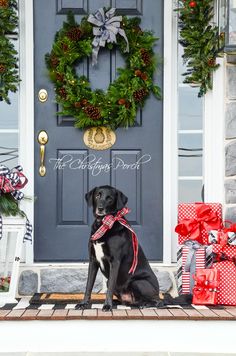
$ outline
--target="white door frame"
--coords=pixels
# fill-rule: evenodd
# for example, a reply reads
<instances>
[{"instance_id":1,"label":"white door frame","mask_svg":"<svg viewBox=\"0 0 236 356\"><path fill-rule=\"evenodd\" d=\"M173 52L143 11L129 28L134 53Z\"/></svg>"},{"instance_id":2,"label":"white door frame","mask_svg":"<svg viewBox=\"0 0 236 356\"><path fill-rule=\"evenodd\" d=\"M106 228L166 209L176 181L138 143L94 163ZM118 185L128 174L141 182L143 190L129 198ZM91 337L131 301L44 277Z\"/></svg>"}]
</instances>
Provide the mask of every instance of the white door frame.
<instances>
[{"instance_id":1,"label":"white door frame","mask_svg":"<svg viewBox=\"0 0 236 356\"><path fill-rule=\"evenodd\" d=\"M177 245L177 238L174 232L174 227L177 221L178 181L178 174L177 117L178 110L177 89L177 21L176 16L173 10L175 6L175 1L171 0L164 0L164 67L163 110L163 262L161 265L169 266L175 260ZM25 194L34 198L34 140L36 139L34 131L34 102L36 93L34 93L34 45L33 0L19 0L20 28L20 75L22 80L20 84L19 97L20 97L19 114L20 119L19 128L20 135L19 144L20 148L19 153L20 160L29 179L29 183L25 189ZM205 101L205 111L206 117L211 117L211 120L206 120L205 148L206 154L205 166L206 186L205 193L208 200L222 201L223 178L219 172L223 172L224 163L222 153L223 138L222 123L218 125L217 132L212 139L212 128L215 127L215 117L218 117L218 122L220 122L217 105L220 104L220 112L223 116L223 105L222 100L219 100L219 91L223 88L222 81L219 86L218 83L224 79L224 70L221 69L216 72L214 79L215 83L213 93L207 94ZM23 207L31 222L34 223L34 201L29 202L23 202ZM26 244L26 265L35 265L33 255L33 245ZM212 166L212 158L219 154L221 158L220 163ZM220 137L222 144L218 145ZM216 172L219 173L216 179ZM217 182L216 187L214 182Z\"/></svg>"},{"instance_id":2,"label":"white door frame","mask_svg":"<svg viewBox=\"0 0 236 356\"><path fill-rule=\"evenodd\" d=\"M25 194L30 197L33 197L31 201L25 201L21 203L23 209L26 213L30 221L34 224L34 142L35 138L34 129L34 47L33 24L33 0L19 0L19 32L20 74L21 80L19 90L19 160L23 167L29 181L24 190ZM33 256L33 244L27 243L25 250L26 265L32 265L34 261Z\"/></svg>"}]
</instances>

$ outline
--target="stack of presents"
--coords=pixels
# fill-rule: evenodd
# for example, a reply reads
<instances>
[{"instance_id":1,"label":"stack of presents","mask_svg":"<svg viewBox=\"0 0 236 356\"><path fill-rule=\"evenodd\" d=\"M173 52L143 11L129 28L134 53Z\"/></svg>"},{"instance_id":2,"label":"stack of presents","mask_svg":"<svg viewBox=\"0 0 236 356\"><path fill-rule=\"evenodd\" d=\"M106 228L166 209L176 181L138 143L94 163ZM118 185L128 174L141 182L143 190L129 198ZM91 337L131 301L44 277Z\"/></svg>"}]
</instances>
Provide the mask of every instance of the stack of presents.
<instances>
[{"instance_id":1,"label":"stack of presents","mask_svg":"<svg viewBox=\"0 0 236 356\"><path fill-rule=\"evenodd\" d=\"M236 305L236 225L228 221L222 221L222 205L215 203L210 204L200 203L193 203L191 204L180 204L178 210L178 224L175 230L178 234L178 240L179 246L177 255L178 267L178 289L180 294L193 294L193 304L200 305Z\"/></svg>"}]
</instances>

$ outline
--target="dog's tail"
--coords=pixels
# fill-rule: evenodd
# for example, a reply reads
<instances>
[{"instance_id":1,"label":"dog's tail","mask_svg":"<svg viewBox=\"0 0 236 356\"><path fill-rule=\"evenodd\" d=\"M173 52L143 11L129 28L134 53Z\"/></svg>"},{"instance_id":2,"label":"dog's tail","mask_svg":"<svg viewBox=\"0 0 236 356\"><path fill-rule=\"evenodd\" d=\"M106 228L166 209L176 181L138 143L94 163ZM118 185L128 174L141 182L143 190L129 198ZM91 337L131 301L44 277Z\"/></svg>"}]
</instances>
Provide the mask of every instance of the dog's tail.
<instances>
[{"instance_id":1,"label":"dog's tail","mask_svg":"<svg viewBox=\"0 0 236 356\"><path fill-rule=\"evenodd\" d=\"M176 297L172 297L169 293L167 293L163 295L164 298L162 299L163 303L165 306L170 305L174 305L187 306L192 304L192 294L183 294Z\"/></svg>"}]
</instances>

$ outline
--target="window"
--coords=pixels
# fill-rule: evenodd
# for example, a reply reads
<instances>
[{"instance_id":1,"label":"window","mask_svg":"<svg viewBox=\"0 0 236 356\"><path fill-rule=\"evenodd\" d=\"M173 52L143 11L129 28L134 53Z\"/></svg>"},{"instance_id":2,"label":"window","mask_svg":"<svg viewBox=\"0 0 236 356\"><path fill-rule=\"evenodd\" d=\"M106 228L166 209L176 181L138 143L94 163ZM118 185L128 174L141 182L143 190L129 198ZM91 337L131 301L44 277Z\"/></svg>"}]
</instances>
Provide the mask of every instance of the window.
<instances>
[{"instance_id":1,"label":"window","mask_svg":"<svg viewBox=\"0 0 236 356\"><path fill-rule=\"evenodd\" d=\"M181 74L185 72L186 68L182 60L183 49L179 44L178 49L178 199L179 203L201 201L203 200L203 186L204 182L203 161L203 133L203 99L197 96L199 89L198 87L193 88L188 84L183 83L184 78Z\"/></svg>"},{"instance_id":2,"label":"window","mask_svg":"<svg viewBox=\"0 0 236 356\"><path fill-rule=\"evenodd\" d=\"M10 93L9 97L11 101L11 105L9 105L4 102L0 102L0 164L3 164L11 168L18 164L18 140L19 134L18 136L19 131L18 114L18 92L16 93ZM18 52L19 52L19 42L17 38L12 39Z\"/></svg>"}]
</instances>

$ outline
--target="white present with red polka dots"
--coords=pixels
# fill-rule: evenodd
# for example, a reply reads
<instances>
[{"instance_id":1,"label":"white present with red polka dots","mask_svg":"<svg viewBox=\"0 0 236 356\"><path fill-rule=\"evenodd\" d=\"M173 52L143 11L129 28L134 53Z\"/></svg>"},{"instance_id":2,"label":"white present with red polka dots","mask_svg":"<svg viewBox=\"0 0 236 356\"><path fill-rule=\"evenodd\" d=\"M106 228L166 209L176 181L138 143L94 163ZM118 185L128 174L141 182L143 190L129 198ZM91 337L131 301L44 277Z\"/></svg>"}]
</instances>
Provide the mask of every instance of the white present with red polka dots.
<instances>
[{"instance_id":1,"label":"white present with red polka dots","mask_svg":"<svg viewBox=\"0 0 236 356\"><path fill-rule=\"evenodd\" d=\"M179 223L184 219L192 219L197 218L196 211L196 204L200 204L198 203L183 203L178 205L178 223ZM219 203L207 203L206 205L211 207L212 211L212 212L216 213L220 220L222 220L222 205ZM204 229L202 231L202 236L203 244L207 245L209 244L208 239L208 231ZM189 240L190 235L186 236L178 235L178 242L181 246L185 241Z\"/></svg>"}]
</instances>

